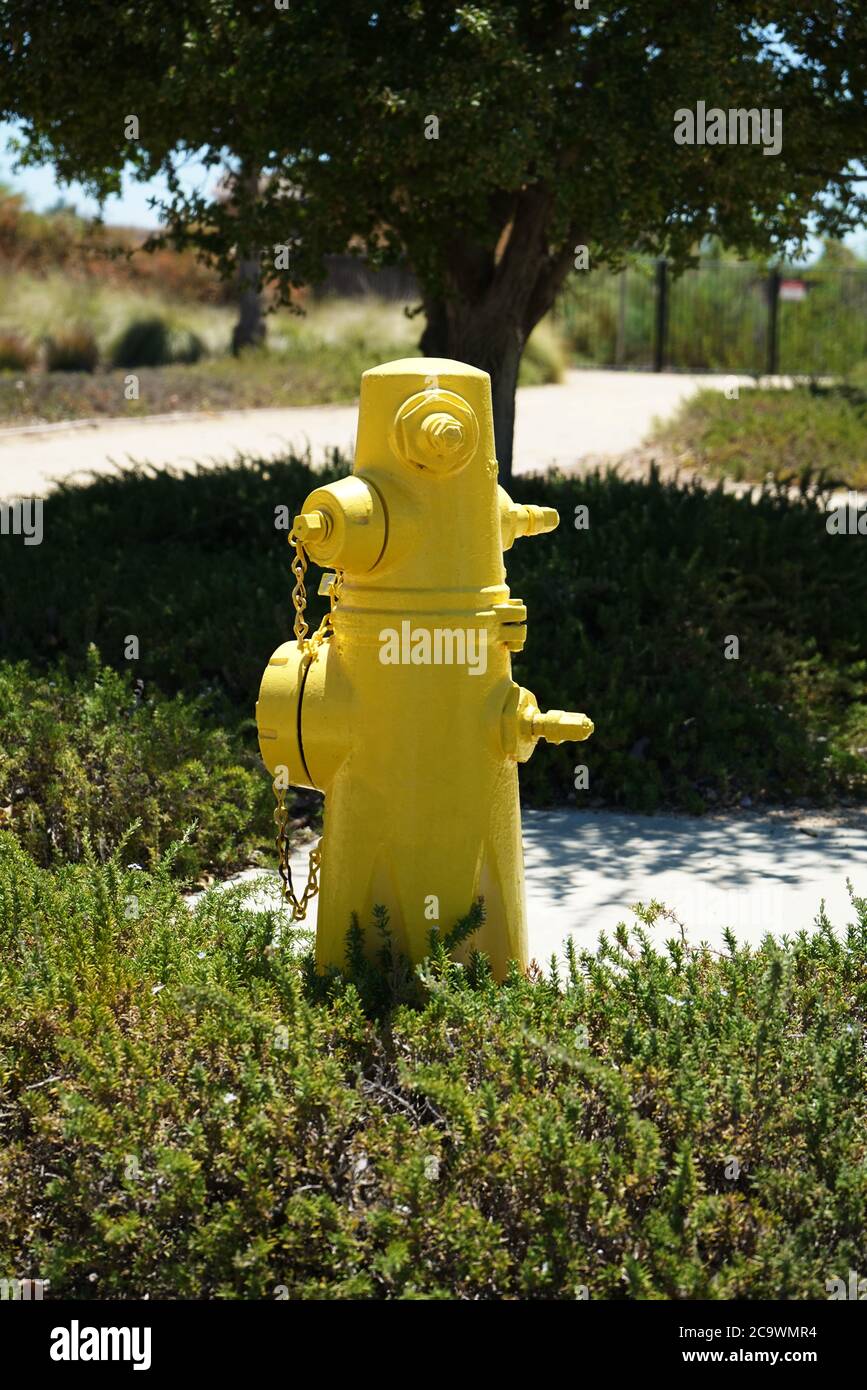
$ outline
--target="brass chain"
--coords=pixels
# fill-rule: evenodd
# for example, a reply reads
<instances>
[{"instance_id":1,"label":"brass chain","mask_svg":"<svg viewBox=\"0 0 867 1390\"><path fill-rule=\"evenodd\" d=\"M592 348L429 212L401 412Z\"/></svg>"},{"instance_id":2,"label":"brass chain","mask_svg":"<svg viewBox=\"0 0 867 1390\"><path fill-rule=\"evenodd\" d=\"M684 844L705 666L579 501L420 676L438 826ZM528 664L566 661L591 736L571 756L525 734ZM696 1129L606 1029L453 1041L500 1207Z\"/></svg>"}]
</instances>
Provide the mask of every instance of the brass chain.
<instances>
[{"instance_id":1,"label":"brass chain","mask_svg":"<svg viewBox=\"0 0 867 1390\"><path fill-rule=\"evenodd\" d=\"M308 865L308 876L306 885L299 900L294 889L291 867L288 836L286 830L288 819L288 812L285 803L285 789L279 788L275 779L274 790L277 803L274 814L274 820L277 827L276 844L278 852L278 869L281 882L281 894L292 910L291 922L304 921L308 903L319 891L318 875L321 861L321 841L310 851Z\"/></svg>"},{"instance_id":2,"label":"brass chain","mask_svg":"<svg viewBox=\"0 0 867 1390\"><path fill-rule=\"evenodd\" d=\"M291 568L296 581L292 595L292 600L295 611L294 626L295 638L302 653L308 649L314 657L322 642L333 635L332 614L339 600L343 582L343 575L341 571L336 572L329 590L330 605L318 629L308 641L307 636L309 629L305 617L307 599L305 581L308 562L302 544L293 531L288 539L295 549Z\"/></svg>"},{"instance_id":3,"label":"brass chain","mask_svg":"<svg viewBox=\"0 0 867 1390\"><path fill-rule=\"evenodd\" d=\"M319 892L318 878L321 861L321 839L309 854L307 883L300 898L295 893L290 862L289 838L287 833L288 813L285 803L285 788L279 786L276 777L273 786L276 802L274 820L277 827L276 843L282 897L292 908L292 922L305 919L308 902ZM294 549L292 572L295 578L292 599L295 612L294 633L300 651L315 658L321 645L333 635L333 613L339 598L343 580L342 572L336 572L329 590L329 608L316 632L308 639L309 628L305 618L307 597L305 582L308 561L301 542L293 531L288 538Z\"/></svg>"}]
</instances>

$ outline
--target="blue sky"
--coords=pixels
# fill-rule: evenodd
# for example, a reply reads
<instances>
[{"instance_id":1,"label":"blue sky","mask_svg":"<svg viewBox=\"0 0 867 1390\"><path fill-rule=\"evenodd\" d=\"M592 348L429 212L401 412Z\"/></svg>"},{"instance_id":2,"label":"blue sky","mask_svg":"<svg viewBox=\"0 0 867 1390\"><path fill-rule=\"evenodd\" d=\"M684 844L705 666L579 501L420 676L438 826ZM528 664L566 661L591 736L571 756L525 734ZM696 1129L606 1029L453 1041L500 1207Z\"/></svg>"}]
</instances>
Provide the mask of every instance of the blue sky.
<instances>
[{"instance_id":1,"label":"blue sky","mask_svg":"<svg viewBox=\"0 0 867 1390\"><path fill-rule=\"evenodd\" d=\"M0 122L0 182L25 195L30 206L37 211L43 211L61 198L74 204L78 211L86 215L94 215L97 211L96 201L87 197L79 184L59 185L50 166L15 170L13 157L8 150L9 141L15 132L15 125ZM158 219L148 204L148 198L165 192L165 181L161 179L146 183L140 183L125 175L122 196L108 199L103 213L108 224L150 228L158 226ZM208 170L201 163L192 160L185 166L184 182L197 187L205 183L213 183L217 175L213 169Z\"/></svg>"}]
</instances>

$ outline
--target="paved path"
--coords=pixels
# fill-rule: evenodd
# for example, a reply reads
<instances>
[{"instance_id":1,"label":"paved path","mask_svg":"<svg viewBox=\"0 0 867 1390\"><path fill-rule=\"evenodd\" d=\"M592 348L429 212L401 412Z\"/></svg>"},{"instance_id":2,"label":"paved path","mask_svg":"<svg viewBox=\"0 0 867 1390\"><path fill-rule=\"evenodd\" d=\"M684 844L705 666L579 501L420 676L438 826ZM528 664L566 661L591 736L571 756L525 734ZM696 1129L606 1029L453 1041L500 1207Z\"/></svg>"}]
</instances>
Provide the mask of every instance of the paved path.
<instances>
[{"instance_id":1,"label":"paved path","mask_svg":"<svg viewBox=\"0 0 867 1390\"><path fill-rule=\"evenodd\" d=\"M648 817L610 812L582 812L571 809L523 812L530 954L544 965L554 953L561 955L566 938L571 934L579 948L595 947L601 930L611 934L619 922L633 923L632 904L662 901L683 925L691 945L704 941L718 950L723 944L723 930L729 925L739 940L757 945L768 931L777 936L812 928L823 898L831 925L840 930L856 918L845 883L849 877L858 896L867 896L867 815L852 813L849 823L806 812L801 816L745 814L699 818L664 815ZM268 874L252 900L260 907L280 905L276 874ZM677 924L665 919L651 933L658 944L680 933ZM291 862L296 883L306 881L307 852L296 851ZM314 900L307 925L316 925ZM251 871L238 877L251 880L262 877Z\"/></svg>"},{"instance_id":2,"label":"paved path","mask_svg":"<svg viewBox=\"0 0 867 1390\"><path fill-rule=\"evenodd\" d=\"M239 451L267 458L309 445L314 462L320 462L330 448L353 449L357 406L319 406L75 422L48 426L0 428L0 496L43 496L57 479L94 472L107 472L130 460L190 469L198 462L232 459ZM655 416L669 416L682 400L703 386L721 388L731 377L587 370L569 372L563 385L522 388L518 393L516 432L516 473L535 471L555 464L570 469L580 458L618 455L638 447L651 428Z\"/></svg>"},{"instance_id":3,"label":"paved path","mask_svg":"<svg viewBox=\"0 0 867 1390\"><path fill-rule=\"evenodd\" d=\"M717 949L723 945L723 930L729 925L740 940L758 944L768 931L777 936L812 927L823 898L832 924L839 929L855 918L845 883L848 877L859 895L867 897L867 816L844 826L807 813L800 819L757 815L718 816L705 818L563 811L523 812L531 952L542 962L559 950L570 931L580 947L593 946L601 930L612 931L619 921L632 921L631 904L656 899L676 914L692 944L704 940ZM658 924L653 936L661 941L680 934L676 925L669 921Z\"/></svg>"}]
</instances>

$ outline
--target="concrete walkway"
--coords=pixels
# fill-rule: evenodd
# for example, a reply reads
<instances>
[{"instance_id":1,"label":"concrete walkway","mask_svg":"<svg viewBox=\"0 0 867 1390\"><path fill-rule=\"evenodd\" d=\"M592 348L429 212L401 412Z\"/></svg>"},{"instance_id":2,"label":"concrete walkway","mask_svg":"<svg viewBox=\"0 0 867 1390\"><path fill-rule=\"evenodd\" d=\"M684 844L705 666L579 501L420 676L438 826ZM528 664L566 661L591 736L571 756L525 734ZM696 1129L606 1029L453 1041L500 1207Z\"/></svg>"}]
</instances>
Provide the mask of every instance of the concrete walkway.
<instances>
[{"instance_id":1,"label":"concrete walkway","mask_svg":"<svg viewBox=\"0 0 867 1390\"><path fill-rule=\"evenodd\" d=\"M619 921L632 922L631 906L636 902L662 901L683 926L689 943L721 947L726 926L742 941L758 944L767 932L779 936L812 927L823 898L829 919L838 930L855 917L845 883L848 877L858 895L867 897L867 816L853 817L848 825L810 812L798 817L754 814L706 817L647 816L566 810L523 812L528 913L532 954L542 963L559 950L570 932L580 948L594 945L601 930L610 933ZM680 934L675 922L661 921L652 934L658 942Z\"/></svg>"},{"instance_id":2,"label":"concrete walkway","mask_svg":"<svg viewBox=\"0 0 867 1390\"><path fill-rule=\"evenodd\" d=\"M70 422L54 425L0 428L0 497L42 497L57 479L114 471L116 465L134 461L189 470L197 463L232 459L240 452L265 458L308 447L316 464L334 447L351 452L354 447L357 405L318 406ZM517 401L515 472L523 473L545 469L555 464L567 470L584 457L616 456L637 448L650 431L655 417L669 416L685 398L704 386L721 389L732 377L587 370L570 372L562 385L521 388ZM737 378L745 387L753 384L749 378Z\"/></svg>"},{"instance_id":3,"label":"concrete walkway","mask_svg":"<svg viewBox=\"0 0 867 1390\"><path fill-rule=\"evenodd\" d=\"M699 818L665 815L647 817L609 812L523 811L530 954L545 966L553 954L561 956L566 938L571 935L579 949L594 948L602 931L610 935L619 922L634 923L633 903L662 902L683 926L689 943L723 947L723 929L731 927L739 941L757 945L768 932L778 937L812 928L823 898L831 924L839 931L856 918L845 883L849 878L857 895L867 897L867 813L854 813L848 818L804 814L756 813ZM233 882L259 880L252 901L259 908L280 906L277 874L248 871ZM670 919L660 921L650 934L658 944L681 934L678 924ZM306 882L307 849L295 852L291 864L296 885ZM315 899L305 925L316 926Z\"/></svg>"}]
</instances>

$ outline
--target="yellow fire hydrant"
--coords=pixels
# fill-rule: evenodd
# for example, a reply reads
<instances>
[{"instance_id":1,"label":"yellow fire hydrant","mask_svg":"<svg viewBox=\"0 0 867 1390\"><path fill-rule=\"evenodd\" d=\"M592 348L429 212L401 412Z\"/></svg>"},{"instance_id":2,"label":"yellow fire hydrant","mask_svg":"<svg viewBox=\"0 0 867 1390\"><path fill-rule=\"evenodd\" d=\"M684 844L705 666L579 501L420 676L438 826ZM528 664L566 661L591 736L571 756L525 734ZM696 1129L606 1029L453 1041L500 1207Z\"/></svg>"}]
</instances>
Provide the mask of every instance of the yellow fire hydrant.
<instances>
[{"instance_id":1,"label":"yellow fire hydrant","mask_svg":"<svg viewBox=\"0 0 867 1390\"><path fill-rule=\"evenodd\" d=\"M356 455L353 475L314 489L294 523L296 639L278 647L263 676L256 713L261 754L275 782L282 878L297 919L303 915L321 872L316 948L317 969L345 965L346 935L354 912L366 928L377 904L387 908L394 946L415 963L426 955L432 926L445 934L482 896L486 920L464 948L484 950L498 979L504 977L510 959L527 968L527 941L517 763L527 761L540 737L552 743L587 739L594 726L584 714L540 711L534 695L511 679L511 656L525 645L527 609L506 587L503 554L517 538L551 532L560 520L552 508L516 505L498 484L489 375L465 364L445 359L405 359L376 367L362 376ZM296 899L288 871L283 790L289 784L325 792L324 831L303 898ZM313 638L306 637L304 579L308 557L330 571L331 611Z\"/></svg>"}]
</instances>

